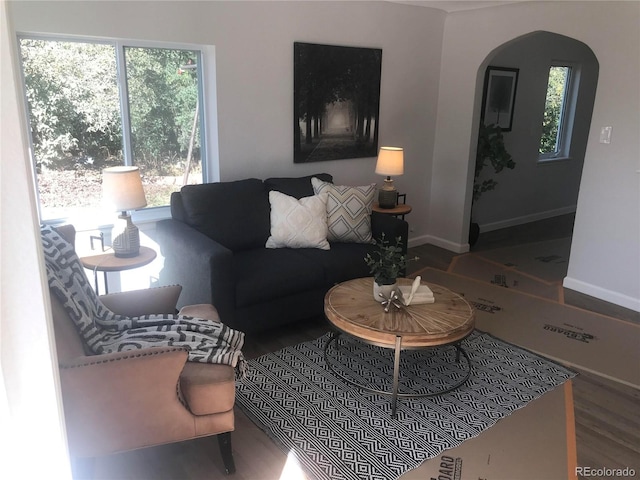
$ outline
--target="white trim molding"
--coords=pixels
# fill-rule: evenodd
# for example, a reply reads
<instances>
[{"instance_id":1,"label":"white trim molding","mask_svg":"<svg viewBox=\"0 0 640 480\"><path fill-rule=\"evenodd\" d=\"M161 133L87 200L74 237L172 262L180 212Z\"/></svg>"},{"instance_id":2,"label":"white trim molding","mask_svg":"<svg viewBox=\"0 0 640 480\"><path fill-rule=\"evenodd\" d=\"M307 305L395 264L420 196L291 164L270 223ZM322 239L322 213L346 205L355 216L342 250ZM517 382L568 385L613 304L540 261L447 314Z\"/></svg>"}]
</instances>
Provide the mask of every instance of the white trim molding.
<instances>
[{"instance_id":1,"label":"white trim molding","mask_svg":"<svg viewBox=\"0 0 640 480\"><path fill-rule=\"evenodd\" d=\"M575 205L565 207L531 214L527 215L485 224L480 224L480 232L486 232L501 229L546 219L576 212L577 206Z\"/></svg>"},{"instance_id":2,"label":"white trim molding","mask_svg":"<svg viewBox=\"0 0 640 480\"><path fill-rule=\"evenodd\" d=\"M635 298L594 285L576 279L571 277L565 277L563 283L563 287L615 304L635 311L640 312L640 298Z\"/></svg>"},{"instance_id":3,"label":"white trim molding","mask_svg":"<svg viewBox=\"0 0 640 480\"><path fill-rule=\"evenodd\" d=\"M426 243L431 244L444 249L460 254L469 252L471 246L467 243L464 244L452 242L448 240L438 237L431 235L427 235L416 238L409 239L409 247L421 245Z\"/></svg>"}]
</instances>

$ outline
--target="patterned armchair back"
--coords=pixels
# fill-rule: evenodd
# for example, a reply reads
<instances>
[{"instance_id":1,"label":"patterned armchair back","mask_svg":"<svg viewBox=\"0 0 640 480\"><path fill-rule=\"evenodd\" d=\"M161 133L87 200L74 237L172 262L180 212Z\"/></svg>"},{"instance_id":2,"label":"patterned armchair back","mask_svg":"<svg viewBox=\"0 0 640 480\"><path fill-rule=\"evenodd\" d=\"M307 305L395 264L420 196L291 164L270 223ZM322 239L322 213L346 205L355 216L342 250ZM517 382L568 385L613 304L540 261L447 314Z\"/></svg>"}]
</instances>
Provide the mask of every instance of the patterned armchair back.
<instances>
[{"instance_id":1,"label":"patterned armchair back","mask_svg":"<svg viewBox=\"0 0 640 480\"><path fill-rule=\"evenodd\" d=\"M81 338L76 329L73 322L56 296L51 293L51 304L52 310L54 331L58 361L61 363L86 354ZM56 228L63 237L73 245L75 245L75 228L71 225L64 225Z\"/></svg>"}]
</instances>

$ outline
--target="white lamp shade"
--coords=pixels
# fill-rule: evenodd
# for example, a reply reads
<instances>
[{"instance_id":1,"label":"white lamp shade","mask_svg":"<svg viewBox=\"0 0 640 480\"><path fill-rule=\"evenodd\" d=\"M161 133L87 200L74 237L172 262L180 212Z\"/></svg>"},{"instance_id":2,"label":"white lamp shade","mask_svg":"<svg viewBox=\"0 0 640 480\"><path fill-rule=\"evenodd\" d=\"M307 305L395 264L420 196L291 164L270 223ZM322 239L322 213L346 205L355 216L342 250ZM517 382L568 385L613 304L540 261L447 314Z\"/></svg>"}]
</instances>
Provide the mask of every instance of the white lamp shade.
<instances>
[{"instance_id":1,"label":"white lamp shade","mask_svg":"<svg viewBox=\"0 0 640 480\"><path fill-rule=\"evenodd\" d=\"M375 172L377 174L391 176L403 175L403 148L399 147L381 147L378 156Z\"/></svg>"},{"instance_id":2,"label":"white lamp shade","mask_svg":"<svg viewBox=\"0 0 640 480\"><path fill-rule=\"evenodd\" d=\"M120 211L133 210L145 207L147 204L138 167L130 166L119 166L104 169L102 183L103 201L106 207L114 211Z\"/></svg>"}]
</instances>

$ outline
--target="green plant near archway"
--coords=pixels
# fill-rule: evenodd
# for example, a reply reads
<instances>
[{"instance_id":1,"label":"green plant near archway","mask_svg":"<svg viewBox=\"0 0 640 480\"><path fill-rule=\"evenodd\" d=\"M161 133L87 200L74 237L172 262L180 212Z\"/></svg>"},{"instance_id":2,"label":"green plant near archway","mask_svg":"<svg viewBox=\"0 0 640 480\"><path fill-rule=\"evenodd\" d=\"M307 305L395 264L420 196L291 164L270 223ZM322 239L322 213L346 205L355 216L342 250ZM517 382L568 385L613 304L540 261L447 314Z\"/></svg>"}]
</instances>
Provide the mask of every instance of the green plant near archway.
<instances>
[{"instance_id":1,"label":"green plant near archway","mask_svg":"<svg viewBox=\"0 0 640 480\"><path fill-rule=\"evenodd\" d=\"M514 160L505 147L504 138L500 127L494 124L486 125L480 123L476 156L473 196L474 204L484 193L495 189L498 183L493 177L487 178L481 175L485 167L491 167L494 171L489 175L498 174L505 168L513 169L516 165Z\"/></svg>"}]
</instances>

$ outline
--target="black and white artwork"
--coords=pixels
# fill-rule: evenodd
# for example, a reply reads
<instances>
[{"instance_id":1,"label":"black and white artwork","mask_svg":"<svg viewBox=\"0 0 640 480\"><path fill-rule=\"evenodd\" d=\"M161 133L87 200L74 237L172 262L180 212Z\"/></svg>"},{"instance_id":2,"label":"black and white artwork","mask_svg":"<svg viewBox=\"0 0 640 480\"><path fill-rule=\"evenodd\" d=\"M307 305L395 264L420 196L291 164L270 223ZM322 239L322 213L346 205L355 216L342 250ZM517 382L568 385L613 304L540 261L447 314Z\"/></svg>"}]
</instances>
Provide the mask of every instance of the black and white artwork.
<instances>
[{"instance_id":1,"label":"black and white artwork","mask_svg":"<svg viewBox=\"0 0 640 480\"><path fill-rule=\"evenodd\" d=\"M378 144L381 62L382 49L335 46L295 42L294 50L294 163L300 163L377 156Z\"/></svg>"},{"instance_id":2,"label":"black and white artwork","mask_svg":"<svg viewBox=\"0 0 640 480\"><path fill-rule=\"evenodd\" d=\"M497 67L489 66L486 72L483 96L483 105L481 119L485 125L489 125L494 124L498 126L504 131L510 131L512 127L517 84L519 69Z\"/></svg>"}]
</instances>

